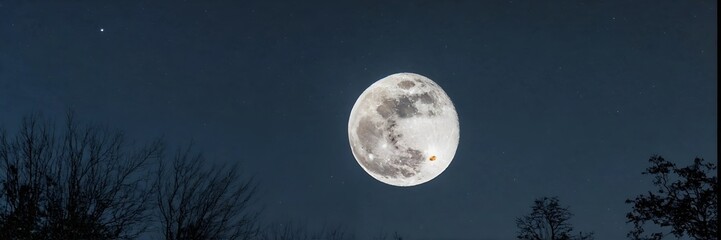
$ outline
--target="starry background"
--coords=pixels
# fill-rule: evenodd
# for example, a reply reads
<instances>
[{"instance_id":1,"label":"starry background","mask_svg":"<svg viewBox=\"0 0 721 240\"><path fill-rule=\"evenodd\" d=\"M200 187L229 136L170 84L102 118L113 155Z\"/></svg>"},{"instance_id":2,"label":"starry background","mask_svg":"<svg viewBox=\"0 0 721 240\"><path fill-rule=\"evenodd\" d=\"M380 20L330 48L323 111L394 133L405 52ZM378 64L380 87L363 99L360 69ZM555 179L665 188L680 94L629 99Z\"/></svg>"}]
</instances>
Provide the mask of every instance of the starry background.
<instances>
[{"instance_id":1,"label":"starry background","mask_svg":"<svg viewBox=\"0 0 721 240\"><path fill-rule=\"evenodd\" d=\"M192 140L215 162L241 162L246 173L255 174L261 185L261 197L267 221L294 220L313 226L340 223L360 238L394 230L411 239L510 239L515 237L515 218L529 212L534 197L555 196L575 214L572 222L577 230L596 232L597 239L622 239L631 226L625 223L625 213L631 209L623 201L651 188L650 178L641 175L651 154L659 154L684 166L698 156L717 162L717 1L513 1L333 1L329 2L285 1L0 1L0 124L12 132L24 115L36 112L60 119L69 108L75 110L80 118L123 129L131 138L146 141L162 135L172 143L183 144ZM460 118L461 136L458 152L449 168L436 179L416 187L400 188L379 183L364 172L353 158L347 139L347 118L358 95L374 81L397 72L417 72L438 82L453 100Z\"/></svg>"}]
</instances>

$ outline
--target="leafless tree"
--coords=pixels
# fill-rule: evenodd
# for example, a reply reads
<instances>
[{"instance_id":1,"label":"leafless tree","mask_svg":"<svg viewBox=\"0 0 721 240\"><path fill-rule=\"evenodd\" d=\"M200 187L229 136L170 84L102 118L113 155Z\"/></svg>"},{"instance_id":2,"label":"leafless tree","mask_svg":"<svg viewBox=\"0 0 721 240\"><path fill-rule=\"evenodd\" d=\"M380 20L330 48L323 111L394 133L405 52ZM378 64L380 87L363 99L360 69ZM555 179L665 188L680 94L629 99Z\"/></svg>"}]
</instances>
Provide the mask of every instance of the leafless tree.
<instances>
[{"instance_id":1,"label":"leafless tree","mask_svg":"<svg viewBox=\"0 0 721 240\"><path fill-rule=\"evenodd\" d=\"M311 230L307 227L300 226L291 222L279 223L271 224L265 228L259 236L259 240L350 240L355 239L353 235L348 233L340 226L329 227L325 226L316 231Z\"/></svg>"},{"instance_id":2,"label":"leafless tree","mask_svg":"<svg viewBox=\"0 0 721 240\"><path fill-rule=\"evenodd\" d=\"M649 159L650 165L643 174L649 174L654 176L653 184L657 187L655 191L626 200L626 203L633 204L633 210L627 214L628 222L634 223L634 229L627 235L632 239L661 239L669 235L673 235L678 238L686 236L696 239L718 239L718 180L716 174L716 165L701 158L695 158L693 164L686 167L679 167L660 156L654 155ZM659 231L651 233L645 233L644 225L650 223L656 227Z\"/></svg>"},{"instance_id":3,"label":"leafless tree","mask_svg":"<svg viewBox=\"0 0 721 240\"><path fill-rule=\"evenodd\" d=\"M25 117L17 134L9 134L4 130L0 130L0 222L0 239L133 239L144 231L152 192L150 178L152 172L147 171L146 164L158 157L163 148L158 140L146 146L136 147L127 143L121 132L86 124L78 124L69 113L64 126L59 132L54 125L38 116Z\"/></svg>"},{"instance_id":4,"label":"leafless tree","mask_svg":"<svg viewBox=\"0 0 721 240\"><path fill-rule=\"evenodd\" d=\"M385 232L382 232L372 239L377 240L403 240L403 237L397 232L395 232L391 235Z\"/></svg>"},{"instance_id":5,"label":"leafless tree","mask_svg":"<svg viewBox=\"0 0 721 240\"><path fill-rule=\"evenodd\" d=\"M166 239L172 240L252 239L258 236L257 220L259 211L252 205L256 192L256 185L252 178L245 179L241 177L237 167L230 166L210 165L201 154L191 152L191 146L179 151L167 162L161 162L157 171L157 185L156 204L158 210L162 233Z\"/></svg>"},{"instance_id":6,"label":"leafless tree","mask_svg":"<svg viewBox=\"0 0 721 240\"><path fill-rule=\"evenodd\" d=\"M567 207L561 207L556 197L549 198L545 197L535 200L530 214L516 219L516 224L519 229L517 238L529 240L569 240L573 239L584 240L593 240L593 233L585 233L579 232L578 236L572 234L573 228L569 222L572 215Z\"/></svg>"}]
</instances>

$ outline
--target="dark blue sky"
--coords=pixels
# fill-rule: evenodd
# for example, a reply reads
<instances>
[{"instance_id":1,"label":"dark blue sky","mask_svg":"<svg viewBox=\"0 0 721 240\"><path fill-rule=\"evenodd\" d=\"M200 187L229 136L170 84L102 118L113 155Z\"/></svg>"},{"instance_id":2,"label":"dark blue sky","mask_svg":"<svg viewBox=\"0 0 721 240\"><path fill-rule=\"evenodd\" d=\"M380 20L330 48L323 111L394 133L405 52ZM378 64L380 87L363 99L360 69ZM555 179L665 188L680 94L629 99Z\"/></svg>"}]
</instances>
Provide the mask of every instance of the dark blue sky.
<instances>
[{"instance_id":1,"label":"dark blue sky","mask_svg":"<svg viewBox=\"0 0 721 240\"><path fill-rule=\"evenodd\" d=\"M378 1L348 2L212 1L182 2L88 1L0 1L0 124L12 130L24 114L39 112L58 119L71 107L84 119L123 129L133 138L143 141L162 135L176 145L193 141L210 158L220 162L242 162L245 172L258 175L267 220L297 220L311 225L341 223L361 237L383 231L397 231L413 239L510 239L516 236L514 219L528 212L534 197L555 196L575 214L572 222L578 230L595 231L598 239L622 239L631 226L625 223L625 213L631 209L623 201L650 189L650 178L641 175L651 154L659 154L679 164L689 164L696 155L717 163L717 1L511 1ZM397 72L414 72L427 76L441 85L454 102L460 119L461 137L457 153L450 167L436 179L416 187L401 188L383 184L366 174L353 158L347 139L347 122L352 105L363 90L378 79Z\"/></svg>"}]
</instances>

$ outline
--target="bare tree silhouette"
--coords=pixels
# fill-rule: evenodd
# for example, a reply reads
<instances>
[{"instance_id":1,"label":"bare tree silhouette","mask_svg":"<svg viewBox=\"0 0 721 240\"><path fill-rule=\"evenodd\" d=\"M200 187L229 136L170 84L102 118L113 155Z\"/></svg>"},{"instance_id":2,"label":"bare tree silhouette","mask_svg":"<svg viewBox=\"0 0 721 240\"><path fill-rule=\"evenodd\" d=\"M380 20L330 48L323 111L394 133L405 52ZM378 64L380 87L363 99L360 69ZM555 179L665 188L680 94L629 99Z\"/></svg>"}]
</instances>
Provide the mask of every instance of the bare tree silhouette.
<instances>
[{"instance_id":1,"label":"bare tree silhouette","mask_svg":"<svg viewBox=\"0 0 721 240\"><path fill-rule=\"evenodd\" d=\"M63 131L57 131L54 125L36 115L24 118L19 130L15 135L7 134L5 130L0 131L0 210L0 239L133 239L145 230L145 222L148 218L148 209L152 191L149 177L153 173L146 171L145 164L158 157L162 147L159 141L140 147L126 143L123 133L96 126L78 124L74 119L73 114L69 112Z\"/></svg>"},{"instance_id":2,"label":"bare tree silhouette","mask_svg":"<svg viewBox=\"0 0 721 240\"><path fill-rule=\"evenodd\" d=\"M264 229L260 235L259 240L350 240L355 239L353 235L348 233L340 226L328 227L324 227L317 231L310 230L306 227L300 226L291 222L285 223L276 223L270 224Z\"/></svg>"},{"instance_id":3,"label":"bare tree silhouette","mask_svg":"<svg viewBox=\"0 0 721 240\"><path fill-rule=\"evenodd\" d=\"M572 234L573 228L568 220L573 216L567 207L561 207L557 197L548 198L544 197L535 200L530 214L516 219L516 224L519 229L517 239L536 240L568 240L572 239L585 240L593 240L593 233L585 233L581 232L577 235Z\"/></svg>"},{"instance_id":4,"label":"bare tree silhouette","mask_svg":"<svg viewBox=\"0 0 721 240\"><path fill-rule=\"evenodd\" d=\"M255 203L257 183L251 178L243 178L236 166L210 165L201 154L194 152L190 146L179 150L169 157L164 156L165 145L159 140L140 146L129 143L120 131L77 122L70 112L62 128L57 128L47 120L37 116L26 117L15 135L0 129L0 239L20 240L31 239L137 239L152 226L159 226L158 230L167 240L201 240L224 239L271 240L297 239L318 240L342 240L355 238L341 227L327 227L314 231L291 224L274 225L261 229L259 221L260 212ZM402 240L397 233L389 239ZM381 239L388 239L384 234Z\"/></svg>"},{"instance_id":5,"label":"bare tree silhouette","mask_svg":"<svg viewBox=\"0 0 721 240\"><path fill-rule=\"evenodd\" d=\"M179 150L173 157L170 163L160 162L157 172L157 185L156 204L159 212L160 222L165 239L191 240L228 239L252 239L258 236L258 211L251 206L256 192L256 183L251 179L244 179L239 175L237 166L210 165L201 154L193 153L190 146L183 150Z\"/></svg>"},{"instance_id":6,"label":"bare tree silhouette","mask_svg":"<svg viewBox=\"0 0 721 240\"><path fill-rule=\"evenodd\" d=\"M397 232L392 233L394 234L389 234L385 232L382 232L372 239L377 240L401 240L405 239Z\"/></svg>"},{"instance_id":7,"label":"bare tree silhouette","mask_svg":"<svg viewBox=\"0 0 721 240\"><path fill-rule=\"evenodd\" d=\"M716 172L716 165L701 158L695 158L692 165L681 168L657 155L653 155L648 161L652 164L641 174L649 174L654 176L654 184L658 189L654 192L650 191L646 194L637 196L634 200L629 199L625 202L633 205L633 210L627 214L628 222L634 223L634 229L627 234L631 239L660 239L670 234L680 238L685 235L697 239L715 239L718 235L718 198L717 177L712 174ZM647 221L664 229L672 228L667 234L662 231L645 235L644 225Z\"/></svg>"}]
</instances>

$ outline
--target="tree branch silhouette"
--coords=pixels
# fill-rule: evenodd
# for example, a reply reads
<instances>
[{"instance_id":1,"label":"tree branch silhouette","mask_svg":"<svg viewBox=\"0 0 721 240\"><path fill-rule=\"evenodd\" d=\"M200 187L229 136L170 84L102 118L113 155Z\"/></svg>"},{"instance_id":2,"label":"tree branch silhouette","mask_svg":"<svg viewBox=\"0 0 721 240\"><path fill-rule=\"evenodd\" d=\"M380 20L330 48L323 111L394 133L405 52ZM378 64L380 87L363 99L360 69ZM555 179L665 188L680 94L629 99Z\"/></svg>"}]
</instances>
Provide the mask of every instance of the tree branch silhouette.
<instances>
[{"instance_id":1,"label":"tree branch silhouette","mask_svg":"<svg viewBox=\"0 0 721 240\"><path fill-rule=\"evenodd\" d=\"M593 240L593 233L587 233L579 232L577 236L572 234L573 228L569 221L573 214L569 211L567 207L561 207L557 197L544 197L535 200L530 214L520 217L516 219L516 224L518 228L517 238L531 240L569 240L573 239L582 240Z\"/></svg>"},{"instance_id":2,"label":"tree branch silhouette","mask_svg":"<svg viewBox=\"0 0 721 240\"><path fill-rule=\"evenodd\" d=\"M295 224L291 222L284 223L276 223L268 225L262 232L262 233L258 239L261 240L349 240L354 239L353 235L348 233L340 226L328 227L324 227L319 230L315 231L310 230L306 227Z\"/></svg>"},{"instance_id":3,"label":"tree branch silhouette","mask_svg":"<svg viewBox=\"0 0 721 240\"><path fill-rule=\"evenodd\" d=\"M250 239L257 236L258 232L257 222L259 213L250 207L254 199L257 187L253 179L242 179L236 166L218 166L210 165L201 154L192 152L191 146L182 150L178 150L170 163L161 162L157 172L157 187L156 202L165 239L199 240L204 239Z\"/></svg>"},{"instance_id":4,"label":"tree branch silhouette","mask_svg":"<svg viewBox=\"0 0 721 240\"><path fill-rule=\"evenodd\" d=\"M152 191L149 180L150 174L145 167L151 160L159 157L162 147L159 140L138 148L126 143L124 136L121 132L87 124L83 125L76 122L73 113L68 113L63 131L58 132L54 126L36 115L24 118L18 134L10 135L3 130L0 134L0 172L4 173L0 178L0 239L133 239L146 229L144 222L149 218L148 209Z\"/></svg>"},{"instance_id":5,"label":"tree branch silhouette","mask_svg":"<svg viewBox=\"0 0 721 240\"><path fill-rule=\"evenodd\" d=\"M657 155L652 155L649 160L651 166L641 173L655 176L653 183L657 188L655 192L650 191L646 194L639 195L633 199L627 199L625 203L633 205L633 210L626 215L629 222L634 224L634 229L628 233L628 237L635 239L660 239L671 234L680 239L685 235L697 239L715 239L718 235L718 187L718 178L712 174L716 172L716 165L701 158L695 158L693 164L686 167L681 168ZM646 234L644 225L649 222L663 229L671 228L669 232L659 231Z\"/></svg>"}]
</instances>

